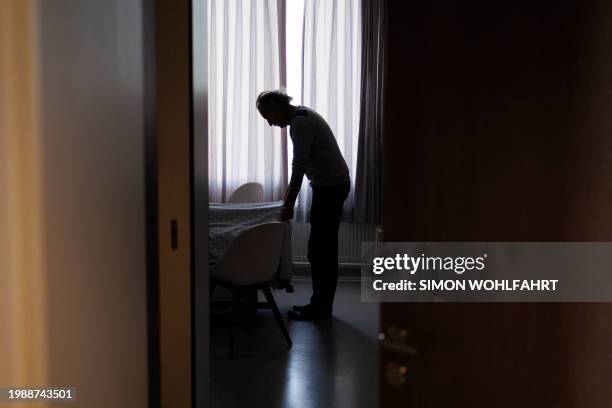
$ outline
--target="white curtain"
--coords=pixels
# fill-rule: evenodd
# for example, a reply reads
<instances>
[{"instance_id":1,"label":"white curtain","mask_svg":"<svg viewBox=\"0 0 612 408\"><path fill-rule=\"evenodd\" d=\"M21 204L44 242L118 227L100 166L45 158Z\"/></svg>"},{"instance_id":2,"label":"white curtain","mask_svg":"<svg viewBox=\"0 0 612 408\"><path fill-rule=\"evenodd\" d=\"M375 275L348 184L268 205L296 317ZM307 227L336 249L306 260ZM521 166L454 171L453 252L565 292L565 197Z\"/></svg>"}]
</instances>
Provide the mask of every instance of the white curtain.
<instances>
[{"instance_id":1,"label":"white curtain","mask_svg":"<svg viewBox=\"0 0 612 408\"><path fill-rule=\"evenodd\" d=\"M287 186L287 151L286 132L269 126L256 110L255 103L258 94L264 90L277 89L285 85L284 21L285 15L285 0L208 0L209 30L209 189L211 202L224 202L241 185L247 182L260 182L264 187L264 201L281 200Z\"/></svg>"},{"instance_id":2,"label":"white curtain","mask_svg":"<svg viewBox=\"0 0 612 408\"><path fill-rule=\"evenodd\" d=\"M361 66L361 32L362 28L361 13L361 0L306 0L304 12L302 94L302 103L320 113L328 122L337 139L338 144L350 170L351 180L351 192L345 203L344 220L351 220L354 198L354 182L356 172L360 109ZM298 200L297 220L304 221L308 219L307 212L310 206L312 191L304 181Z\"/></svg>"}]
</instances>

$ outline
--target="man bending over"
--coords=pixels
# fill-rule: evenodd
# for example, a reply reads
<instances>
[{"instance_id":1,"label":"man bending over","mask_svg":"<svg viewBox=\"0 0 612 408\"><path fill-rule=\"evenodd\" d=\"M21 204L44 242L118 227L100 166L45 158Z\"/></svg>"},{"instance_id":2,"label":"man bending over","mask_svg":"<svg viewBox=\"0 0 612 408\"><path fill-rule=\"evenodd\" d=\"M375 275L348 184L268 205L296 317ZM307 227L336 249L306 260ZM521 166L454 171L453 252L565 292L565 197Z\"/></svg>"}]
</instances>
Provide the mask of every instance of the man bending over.
<instances>
[{"instance_id":1,"label":"man bending over","mask_svg":"<svg viewBox=\"0 0 612 408\"><path fill-rule=\"evenodd\" d=\"M290 135L293 145L292 175L285 196L284 204L281 214L281 221L287 221L293 218L294 206L305 174L309 180L312 191L312 202L310 212L311 229L308 244L308 258L311 268L313 293L309 304L304 306L294 306L288 317L294 320L323 320L331 317L338 276L338 233L344 202L350 191L349 170L339 148L334 135L324 118L313 110L304 106L295 106L290 103L292 98L281 91L265 91L258 96L256 104L258 110L271 126L290 127Z\"/></svg>"}]
</instances>

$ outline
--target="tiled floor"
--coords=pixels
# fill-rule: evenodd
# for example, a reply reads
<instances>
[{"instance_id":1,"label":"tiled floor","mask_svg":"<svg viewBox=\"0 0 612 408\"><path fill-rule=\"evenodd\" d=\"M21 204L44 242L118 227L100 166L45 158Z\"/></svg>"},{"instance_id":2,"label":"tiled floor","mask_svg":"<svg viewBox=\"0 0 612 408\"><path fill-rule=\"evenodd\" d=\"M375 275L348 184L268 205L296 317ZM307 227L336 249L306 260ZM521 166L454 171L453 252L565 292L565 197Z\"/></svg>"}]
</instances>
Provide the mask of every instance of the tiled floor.
<instances>
[{"instance_id":1,"label":"tiled floor","mask_svg":"<svg viewBox=\"0 0 612 408\"><path fill-rule=\"evenodd\" d=\"M378 305L360 302L360 286L358 282L341 282L338 287L334 309L334 318L330 321L319 323L288 321L287 325L293 341L293 347L289 350L270 310L260 310L255 318L237 325L235 353L233 358L227 357L228 324L225 316L213 316L211 324L211 394L214 408L254 407L277 408L298 408L325 407L344 408L375 407L377 398L377 352L376 337L378 325ZM278 290L272 291L284 317L292 305L308 303L310 292L310 282L304 281L295 283L295 294Z\"/></svg>"}]
</instances>

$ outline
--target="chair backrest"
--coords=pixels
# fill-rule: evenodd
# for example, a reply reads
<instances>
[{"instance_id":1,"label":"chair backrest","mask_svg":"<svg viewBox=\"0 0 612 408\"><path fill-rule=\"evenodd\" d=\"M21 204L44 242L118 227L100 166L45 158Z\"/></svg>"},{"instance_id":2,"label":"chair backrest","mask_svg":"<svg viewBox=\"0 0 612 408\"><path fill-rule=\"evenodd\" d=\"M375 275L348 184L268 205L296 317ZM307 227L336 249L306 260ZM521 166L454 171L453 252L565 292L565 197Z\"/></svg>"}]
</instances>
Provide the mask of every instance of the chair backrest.
<instances>
[{"instance_id":1,"label":"chair backrest","mask_svg":"<svg viewBox=\"0 0 612 408\"><path fill-rule=\"evenodd\" d=\"M230 245L226 251L220 263L211 271L211 275L227 282L240 285L247 285L266 282L271 279L279 266L283 240L287 231L287 226L279 221L255 226L241 233Z\"/></svg>"},{"instance_id":2,"label":"chair backrest","mask_svg":"<svg viewBox=\"0 0 612 408\"><path fill-rule=\"evenodd\" d=\"M239 188L232 193L227 202L230 203L258 203L263 202L263 185L259 183L255 182L250 182L240 186Z\"/></svg>"}]
</instances>

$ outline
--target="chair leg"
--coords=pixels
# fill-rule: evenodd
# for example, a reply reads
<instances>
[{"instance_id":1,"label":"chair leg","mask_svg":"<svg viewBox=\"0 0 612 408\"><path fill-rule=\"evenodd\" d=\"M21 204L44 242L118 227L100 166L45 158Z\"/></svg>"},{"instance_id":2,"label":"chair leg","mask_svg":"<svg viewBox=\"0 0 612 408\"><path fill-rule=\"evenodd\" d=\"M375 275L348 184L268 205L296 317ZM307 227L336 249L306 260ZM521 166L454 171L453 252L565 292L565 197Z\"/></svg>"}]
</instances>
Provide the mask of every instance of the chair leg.
<instances>
[{"instance_id":1,"label":"chair leg","mask_svg":"<svg viewBox=\"0 0 612 408\"><path fill-rule=\"evenodd\" d=\"M271 306L274 317L282 332L289 347L292 347L292 342L281 315L279 310L277 306L269 286L266 285L261 288L268 302Z\"/></svg>"},{"instance_id":2,"label":"chair leg","mask_svg":"<svg viewBox=\"0 0 612 408\"><path fill-rule=\"evenodd\" d=\"M258 306L258 293L256 289L252 290L250 289L244 292L242 308L243 310L245 320L249 320L254 318L257 312Z\"/></svg>"}]
</instances>

